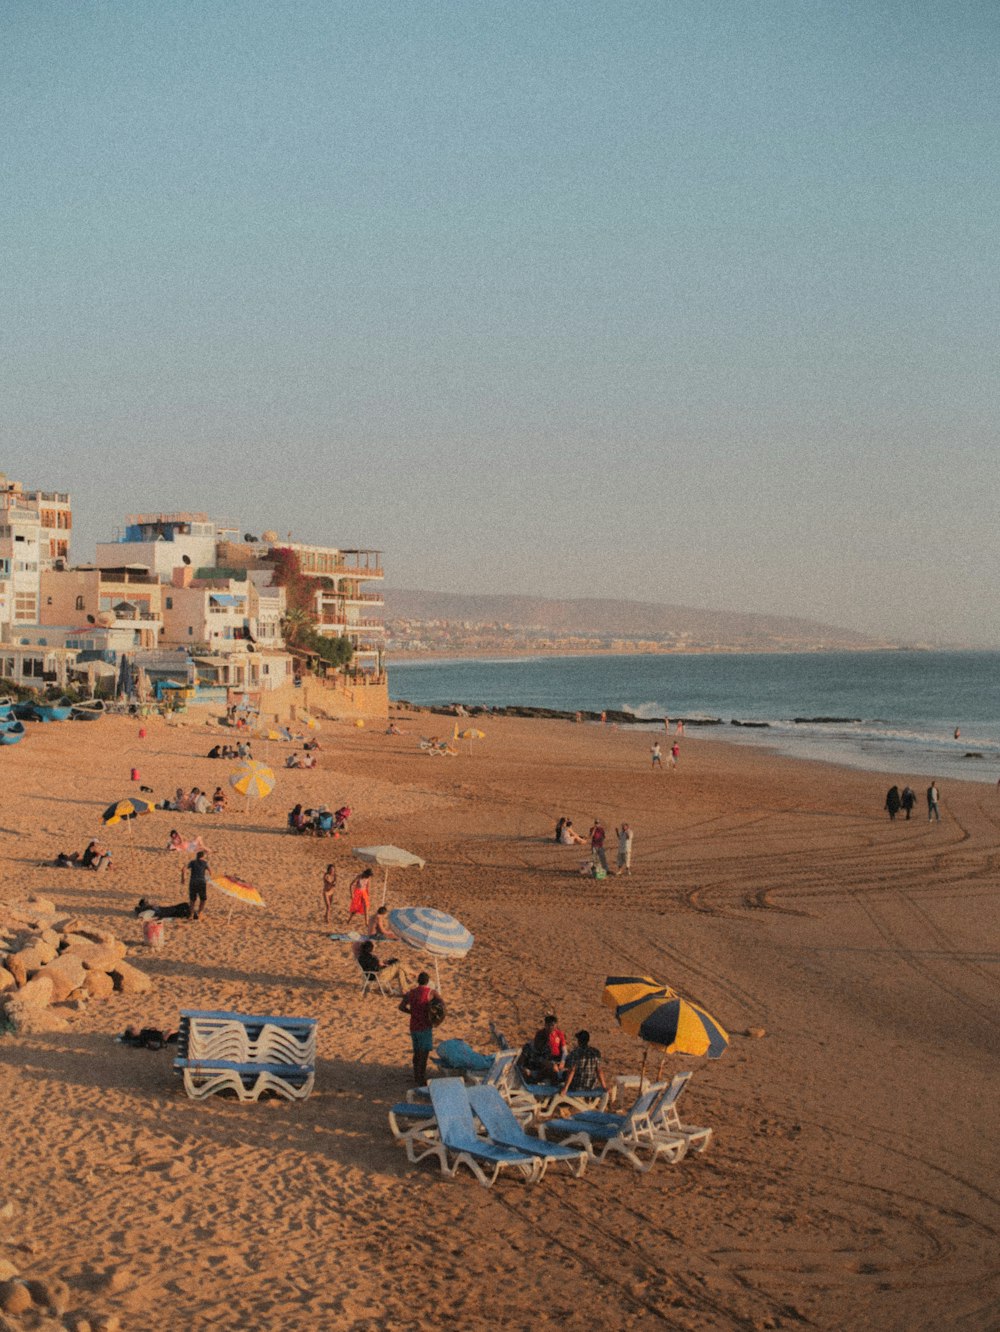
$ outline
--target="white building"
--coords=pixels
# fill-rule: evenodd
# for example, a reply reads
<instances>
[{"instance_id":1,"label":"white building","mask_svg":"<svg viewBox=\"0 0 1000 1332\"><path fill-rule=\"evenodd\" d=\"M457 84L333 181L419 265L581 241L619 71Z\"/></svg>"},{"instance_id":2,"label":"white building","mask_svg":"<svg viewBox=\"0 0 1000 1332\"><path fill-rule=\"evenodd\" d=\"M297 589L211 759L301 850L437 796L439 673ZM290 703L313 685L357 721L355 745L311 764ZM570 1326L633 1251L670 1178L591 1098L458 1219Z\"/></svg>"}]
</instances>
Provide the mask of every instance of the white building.
<instances>
[{"instance_id":1,"label":"white building","mask_svg":"<svg viewBox=\"0 0 1000 1332\"><path fill-rule=\"evenodd\" d=\"M64 493L24 490L21 483L11 481L0 473L0 637L7 638L13 625L38 623L40 600L40 573L60 566L68 561L72 520L70 496Z\"/></svg>"}]
</instances>

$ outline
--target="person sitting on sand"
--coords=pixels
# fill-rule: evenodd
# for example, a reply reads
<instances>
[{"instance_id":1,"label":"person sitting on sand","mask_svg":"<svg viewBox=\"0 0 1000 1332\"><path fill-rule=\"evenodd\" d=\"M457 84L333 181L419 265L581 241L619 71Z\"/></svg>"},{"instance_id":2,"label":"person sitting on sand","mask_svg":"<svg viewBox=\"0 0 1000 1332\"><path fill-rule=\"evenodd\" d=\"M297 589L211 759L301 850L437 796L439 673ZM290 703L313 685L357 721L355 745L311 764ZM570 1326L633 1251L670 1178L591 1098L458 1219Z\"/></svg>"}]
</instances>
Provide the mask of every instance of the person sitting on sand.
<instances>
[{"instance_id":1,"label":"person sitting on sand","mask_svg":"<svg viewBox=\"0 0 1000 1332\"><path fill-rule=\"evenodd\" d=\"M388 927L388 910L384 905L379 907L370 919L369 924L370 933L376 939L383 939L389 940L397 938Z\"/></svg>"},{"instance_id":2,"label":"person sitting on sand","mask_svg":"<svg viewBox=\"0 0 1000 1332\"><path fill-rule=\"evenodd\" d=\"M303 750L311 753L320 749L318 741L314 740L308 740L303 745Z\"/></svg>"},{"instance_id":3,"label":"person sitting on sand","mask_svg":"<svg viewBox=\"0 0 1000 1332\"><path fill-rule=\"evenodd\" d=\"M396 985L402 998L408 983L399 958L388 958L384 963L380 962L374 951L374 943L370 940L366 940L360 946L357 956L358 966L366 976L377 976L384 989L386 982Z\"/></svg>"},{"instance_id":4,"label":"person sitting on sand","mask_svg":"<svg viewBox=\"0 0 1000 1332\"><path fill-rule=\"evenodd\" d=\"M564 816L558 819L555 829L554 839L556 843L562 843L562 833L567 821Z\"/></svg>"},{"instance_id":5,"label":"person sitting on sand","mask_svg":"<svg viewBox=\"0 0 1000 1332\"><path fill-rule=\"evenodd\" d=\"M572 820L567 819L564 823L561 832L560 840L563 845L581 845L585 844L585 839L577 833L573 827Z\"/></svg>"},{"instance_id":6,"label":"person sitting on sand","mask_svg":"<svg viewBox=\"0 0 1000 1332\"><path fill-rule=\"evenodd\" d=\"M80 864L82 868L98 871L110 866L111 859L109 853L95 840L91 840L80 859Z\"/></svg>"},{"instance_id":7,"label":"person sitting on sand","mask_svg":"<svg viewBox=\"0 0 1000 1332\"><path fill-rule=\"evenodd\" d=\"M191 793L191 807L193 811L198 814L207 814L210 809L210 802L206 793L199 788L195 787Z\"/></svg>"},{"instance_id":8,"label":"person sitting on sand","mask_svg":"<svg viewBox=\"0 0 1000 1332\"><path fill-rule=\"evenodd\" d=\"M607 1085L601 1066L601 1056L600 1051L590 1046L590 1033L586 1030L581 1030L575 1034L576 1046L566 1059L566 1069L569 1075L562 1089L564 1094L572 1088L576 1092L603 1090L607 1091Z\"/></svg>"},{"instance_id":9,"label":"person sitting on sand","mask_svg":"<svg viewBox=\"0 0 1000 1332\"><path fill-rule=\"evenodd\" d=\"M217 759L223 757L222 747L217 744L208 752L207 757L210 759Z\"/></svg>"},{"instance_id":10,"label":"person sitting on sand","mask_svg":"<svg viewBox=\"0 0 1000 1332\"><path fill-rule=\"evenodd\" d=\"M306 820L301 803L297 803L288 814L287 818L288 830L298 833L302 833L305 826Z\"/></svg>"},{"instance_id":11,"label":"person sitting on sand","mask_svg":"<svg viewBox=\"0 0 1000 1332\"><path fill-rule=\"evenodd\" d=\"M348 923L348 930L359 929L364 933L368 933L368 921L370 913L370 897L369 888L373 873L372 868L367 868L358 875L350 884L350 901Z\"/></svg>"},{"instance_id":12,"label":"person sitting on sand","mask_svg":"<svg viewBox=\"0 0 1000 1332\"><path fill-rule=\"evenodd\" d=\"M299 755L297 751L293 751L286 760L285 766L289 769L294 769L300 767Z\"/></svg>"},{"instance_id":13,"label":"person sitting on sand","mask_svg":"<svg viewBox=\"0 0 1000 1332\"><path fill-rule=\"evenodd\" d=\"M227 800L226 795L221 786L217 786L212 798L212 809L214 813L225 813Z\"/></svg>"},{"instance_id":14,"label":"person sitting on sand","mask_svg":"<svg viewBox=\"0 0 1000 1332\"><path fill-rule=\"evenodd\" d=\"M345 832L347 828L347 822L352 813L352 808L346 804L335 811L334 816L334 832Z\"/></svg>"},{"instance_id":15,"label":"person sitting on sand","mask_svg":"<svg viewBox=\"0 0 1000 1332\"><path fill-rule=\"evenodd\" d=\"M394 722L390 722L385 733L389 735L397 736L403 734L403 733Z\"/></svg>"}]
</instances>

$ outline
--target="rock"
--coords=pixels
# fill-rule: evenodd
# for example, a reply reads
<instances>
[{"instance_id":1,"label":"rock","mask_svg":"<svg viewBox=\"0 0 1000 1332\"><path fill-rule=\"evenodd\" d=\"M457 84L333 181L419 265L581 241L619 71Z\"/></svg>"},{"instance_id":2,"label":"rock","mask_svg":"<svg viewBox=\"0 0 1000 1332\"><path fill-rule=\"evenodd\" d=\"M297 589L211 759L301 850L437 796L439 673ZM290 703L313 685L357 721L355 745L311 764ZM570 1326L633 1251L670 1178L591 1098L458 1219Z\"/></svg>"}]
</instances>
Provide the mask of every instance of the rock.
<instances>
[{"instance_id":1,"label":"rock","mask_svg":"<svg viewBox=\"0 0 1000 1332\"><path fill-rule=\"evenodd\" d=\"M44 977L35 977L14 994L10 995L7 1001L8 1012L15 1003L20 1009L47 1007L52 1001L54 987L51 979Z\"/></svg>"},{"instance_id":2,"label":"rock","mask_svg":"<svg viewBox=\"0 0 1000 1332\"><path fill-rule=\"evenodd\" d=\"M114 982L109 974L99 971L86 971L83 985L85 992L94 998L103 999L110 997L114 991Z\"/></svg>"},{"instance_id":3,"label":"rock","mask_svg":"<svg viewBox=\"0 0 1000 1332\"><path fill-rule=\"evenodd\" d=\"M70 915L57 916L53 923L53 928L59 933L63 935L80 931L86 928L86 924L81 918Z\"/></svg>"},{"instance_id":4,"label":"rock","mask_svg":"<svg viewBox=\"0 0 1000 1332\"><path fill-rule=\"evenodd\" d=\"M26 900L26 905L36 911L55 916L57 913L57 907L52 901L39 895L34 894L30 894Z\"/></svg>"},{"instance_id":5,"label":"rock","mask_svg":"<svg viewBox=\"0 0 1000 1332\"><path fill-rule=\"evenodd\" d=\"M69 1024L65 1017L48 1008L20 1008L16 999L8 1003L5 1013L6 1020L16 1033L23 1035L34 1035L68 1030Z\"/></svg>"},{"instance_id":6,"label":"rock","mask_svg":"<svg viewBox=\"0 0 1000 1332\"><path fill-rule=\"evenodd\" d=\"M0 1259L0 1282L6 1282L19 1276L18 1269L6 1259Z\"/></svg>"},{"instance_id":7,"label":"rock","mask_svg":"<svg viewBox=\"0 0 1000 1332\"><path fill-rule=\"evenodd\" d=\"M119 1316L115 1314L111 1314L100 1318L95 1326L95 1332L120 1332L121 1326L121 1320Z\"/></svg>"},{"instance_id":8,"label":"rock","mask_svg":"<svg viewBox=\"0 0 1000 1332\"><path fill-rule=\"evenodd\" d=\"M113 933L94 927L81 928L78 932L85 940L96 943L108 943L117 944L118 940Z\"/></svg>"},{"instance_id":9,"label":"rock","mask_svg":"<svg viewBox=\"0 0 1000 1332\"><path fill-rule=\"evenodd\" d=\"M764 1038L767 1034L766 1029L762 1028L748 1028L745 1033L746 1037L756 1039Z\"/></svg>"},{"instance_id":10,"label":"rock","mask_svg":"<svg viewBox=\"0 0 1000 1332\"><path fill-rule=\"evenodd\" d=\"M148 975L127 963L119 961L110 973L116 990L126 994L140 994L148 992L152 987L152 983Z\"/></svg>"},{"instance_id":11,"label":"rock","mask_svg":"<svg viewBox=\"0 0 1000 1332\"><path fill-rule=\"evenodd\" d=\"M78 959L86 969L107 972L113 971L126 955L127 949L124 944L114 940L109 942L95 943L89 941L73 945L65 950L59 957Z\"/></svg>"},{"instance_id":12,"label":"rock","mask_svg":"<svg viewBox=\"0 0 1000 1332\"><path fill-rule=\"evenodd\" d=\"M83 985L86 974L83 962L79 958L63 954L47 964L39 970L27 988L37 984L40 980L49 979L52 983L52 1003L60 1003L67 999L73 991Z\"/></svg>"},{"instance_id":13,"label":"rock","mask_svg":"<svg viewBox=\"0 0 1000 1332\"><path fill-rule=\"evenodd\" d=\"M53 946L39 940L8 955L5 961L6 968L15 976L19 986L23 986L31 975L56 957L57 949Z\"/></svg>"},{"instance_id":14,"label":"rock","mask_svg":"<svg viewBox=\"0 0 1000 1332\"><path fill-rule=\"evenodd\" d=\"M41 1308L46 1308L61 1317L68 1307L70 1291L67 1283L59 1278L27 1280L26 1284L35 1304Z\"/></svg>"},{"instance_id":15,"label":"rock","mask_svg":"<svg viewBox=\"0 0 1000 1332\"><path fill-rule=\"evenodd\" d=\"M71 1332L92 1332L92 1325L88 1319L80 1317L69 1322L68 1326Z\"/></svg>"},{"instance_id":16,"label":"rock","mask_svg":"<svg viewBox=\"0 0 1000 1332\"><path fill-rule=\"evenodd\" d=\"M64 933L61 938L61 949L64 950L77 945L90 946L94 941L86 937L82 932L73 931Z\"/></svg>"},{"instance_id":17,"label":"rock","mask_svg":"<svg viewBox=\"0 0 1000 1332\"><path fill-rule=\"evenodd\" d=\"M7 1201L0 1209L0 1221L8 1221L14 1218L15 1212L15 1207L13 1201Z\"/></svg>"},{"instance_id":18,"label":"rock","mask_svg":"<svg viewBox=\"0 0 1000 1332\"><path fill-rule=\"evenodd\" d=\"M0 966L0 994L16 986L16 980L12 973L5 966Z\"/></svg>"},{"instance_id":19,"label":"rock","mask_svg":"<svg viewBox=\"0 0 1000 1332\"><path fill-rule=\"evenodd\" d=\"M0 1283L0 1309L9 1314L18 1315L23 1313L32 1307L33 1301L32 1296L26 1284L20 1280L12 1279Z\"/></svg>"}]
</instances>

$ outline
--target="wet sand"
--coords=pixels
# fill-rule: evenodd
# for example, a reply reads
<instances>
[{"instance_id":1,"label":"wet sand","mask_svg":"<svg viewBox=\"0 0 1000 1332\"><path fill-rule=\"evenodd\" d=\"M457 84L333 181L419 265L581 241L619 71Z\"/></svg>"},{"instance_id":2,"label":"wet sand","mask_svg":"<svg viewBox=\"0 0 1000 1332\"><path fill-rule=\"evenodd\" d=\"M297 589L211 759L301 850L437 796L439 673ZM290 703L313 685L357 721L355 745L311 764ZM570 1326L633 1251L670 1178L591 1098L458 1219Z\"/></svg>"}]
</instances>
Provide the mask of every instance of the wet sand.
<instances>
[{"instance_id":1,"label":"wet sand","mask_svg":"<svg viewBox=\"0 0 1000 1332\"><path fill-rule=\"evenodd\" d=\"M66 1278L77 1316L120 1315L124 1329L283 1329L564 1328L988 1328L1000 1326L996 1146L1000 1098L997 871L1000 860L1000 798L992 786L943 785L943 823L888 821L881 805L892 778L783 759L688 733L676 772L649 770L649 735L559 722L493 719L471 754L431 759L416 749L423 719L405 714L405 736L327 724L315 772L280 772L275 794L246 810L237 798L222 817L158 813L102 835L98 816L111 799L134 792L130 768L162 798L179 785L213 788L234 765L203 758L218 730L153 722L144 741L130 720L39 727L1 755L0 898L37 893L136 944L129 958L155 980L153 993L92 1003L57 1034L0 1038L0 1169L13 1215L0 1224L0 1253L25 1273ZM427 858L427 868L390 874L389 905L430 904L455 913L477 937L465 962L441 967L449 1018L441 1033L487 1048L489 1020L521 1042L550 1008L568 1033L588 1025L611 1073L638 1072L642 1054L599 1002L608 972L648 972L702 1002L733 1034L722 1060L667 1059L667 1072L693 1068L684 1118L716 1129L708 1153L639 1176L622 1163L590 1168L582 1181L551 1172L538 1187L503 1178L494 1190L409 1165L388 1134L385 1111L409 1086L407 1023L390 999L362 995L348 947L328 941L320 907L321 870L332 859L341 870L339 927L346 925L350 846L393 841ZM182 1006L318 1017L317 1091L304 1104L188 1100L170 1069L172 1053L125 1049L112 1039L127 1024L174 1026ZM268 900L262 912L212 899L200 924L169 923L162 952L144 950L131 910L139 896L179 902L182 857L164 850L170 828L204 836L214 868L251 879ZM576 875L581 853L550 841L560 813L584 832L595 815L635 827L633 877L596 882ZM354 806L350 837L334 842L287 835L284 815L295 802ZM97 834L114 845L116 869L105 876L38 865Z\"/></svg>"}]
</instances>

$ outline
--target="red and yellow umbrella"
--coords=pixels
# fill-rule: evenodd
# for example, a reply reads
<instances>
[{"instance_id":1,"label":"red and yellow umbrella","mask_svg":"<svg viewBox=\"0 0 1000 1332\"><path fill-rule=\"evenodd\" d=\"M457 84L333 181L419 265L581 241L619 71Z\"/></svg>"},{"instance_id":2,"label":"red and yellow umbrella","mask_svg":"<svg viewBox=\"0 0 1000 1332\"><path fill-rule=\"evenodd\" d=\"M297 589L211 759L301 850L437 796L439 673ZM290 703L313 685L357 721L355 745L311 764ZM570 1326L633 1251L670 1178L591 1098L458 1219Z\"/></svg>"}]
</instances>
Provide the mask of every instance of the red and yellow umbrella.
<instances>
[{"instance_id":1,"label":"red and yellow umbrella","mask_svg":"<svg viewBox=\"0 0 1000 1332\"><path fill-rule=\"evenodd\" d=\"M233 899L233 904L237 901L264 908L265 903L260 891L254 886L235 876L220 874L209 879L209 886ZM231 905L228 919L231 920L234 907Z\"/></svg>"}]
</instances>

